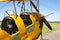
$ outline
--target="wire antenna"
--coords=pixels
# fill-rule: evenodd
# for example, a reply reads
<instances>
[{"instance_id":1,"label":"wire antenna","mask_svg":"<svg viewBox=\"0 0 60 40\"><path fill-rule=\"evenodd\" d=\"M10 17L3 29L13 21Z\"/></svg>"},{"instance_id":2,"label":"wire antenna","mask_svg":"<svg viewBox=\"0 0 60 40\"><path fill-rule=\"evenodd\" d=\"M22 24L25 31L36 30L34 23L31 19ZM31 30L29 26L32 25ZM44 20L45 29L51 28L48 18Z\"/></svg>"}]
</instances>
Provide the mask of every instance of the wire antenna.
<instances>
[{"instance_id":1,"label":"wire antenna","mask_svg":"<svg viewBox=\"0 0 60 40\"><path fill-rule=\"evenodd\" d=\"M46 17L47 17L55 13L51 13L45 16Z\"/></svg>"},{"instance_id":2,"label":"wire antenna","mask_svg":"<svg viewBox=\"0 0 60 40\"><path fill-rule=\"evenodd\" d=\"M10 15L6 10L5 12L10 16ZM5 17L5 14L4 15Z\"/></svg>"}]
</instances>

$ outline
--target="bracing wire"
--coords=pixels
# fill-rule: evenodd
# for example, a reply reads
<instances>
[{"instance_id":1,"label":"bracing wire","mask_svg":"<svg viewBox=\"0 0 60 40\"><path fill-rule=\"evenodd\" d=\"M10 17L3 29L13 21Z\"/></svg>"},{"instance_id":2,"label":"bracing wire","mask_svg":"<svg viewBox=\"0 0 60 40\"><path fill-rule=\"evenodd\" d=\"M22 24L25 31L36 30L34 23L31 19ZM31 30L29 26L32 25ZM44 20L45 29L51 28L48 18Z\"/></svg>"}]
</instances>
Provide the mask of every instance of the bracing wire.
<instances>
[{"instance_id":1,"label":"bracing wire","mask_svg":"<svg viewBox=\"0 0 60 40\"><path fill-rule=\"evenodd\" d=\"M59 11L55 9L50 6L46 5L42 3L41 6L44 6L45 8L49 8L50 11L51 9L55 11L56 12L60 13L60 11Z\"/></svg>"},{"instance_id":2,"label":"bracing wire","mask_svg":"<svg viewBox=\"0 0 60 40\"><path fill-rule=\"evenodd\" d=\"M46 17L47 17L55 13L51 13L45 16Z\"/></svg>"}]
</instances>

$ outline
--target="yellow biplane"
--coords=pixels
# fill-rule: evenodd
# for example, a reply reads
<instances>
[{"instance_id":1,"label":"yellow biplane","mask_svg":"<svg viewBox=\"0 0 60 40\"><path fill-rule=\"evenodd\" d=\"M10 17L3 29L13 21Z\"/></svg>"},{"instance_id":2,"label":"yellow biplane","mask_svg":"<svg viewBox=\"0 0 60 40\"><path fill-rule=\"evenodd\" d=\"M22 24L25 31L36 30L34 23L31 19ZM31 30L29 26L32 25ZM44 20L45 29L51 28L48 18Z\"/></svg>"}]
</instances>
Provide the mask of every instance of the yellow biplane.
<instances>
[{"instance_id":1,"label":"yellow biplane","mask_svg":"<svg viewBox=\"0 0 60 40\"><path fill-rule=\"evenodd\" d=\"M13 1L15 12L15 14L8 14L8 12L6 11L9 16L7 16L3 18L0 30L0 40L40 40L39 37L41 33L42 35L43 22L45 23L50 30L52 30L52 29L49 23L46 21L45 16L40 13L39 10L33 2L34 1L30 0L31 7L32 6L35 8L36 12L22 12L21 11L20 16L18 16L16 10L14 1L18 1L18 3L22 2L24 6L24 2L27 0L0 0L0 2L6 2Z\"/></svg>"}]
</instances>

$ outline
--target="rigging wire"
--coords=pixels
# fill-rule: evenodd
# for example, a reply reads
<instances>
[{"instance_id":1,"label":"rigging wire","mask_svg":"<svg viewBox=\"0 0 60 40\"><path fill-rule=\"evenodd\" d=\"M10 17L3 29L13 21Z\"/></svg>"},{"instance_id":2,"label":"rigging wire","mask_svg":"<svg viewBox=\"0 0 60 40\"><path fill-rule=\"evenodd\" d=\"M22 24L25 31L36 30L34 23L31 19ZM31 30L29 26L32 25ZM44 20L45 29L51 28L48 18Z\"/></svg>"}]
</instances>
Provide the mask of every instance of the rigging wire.
<instances>
[{"instance_id":1,"label":"rigging wire","mask_svg":"<svg viewBox=\"0 0 60 40\"><path fill-rule=\"evenodd\" d=\"M45 16L46 17L47 17L55 13L51 13Z\"/></svg>"},{"instance_id":2,"label":"rigging wire","mask_svg":"<svg viewBox=\"0 0 60 40\"><path fill-rule=\"evenodd\" d=\"M38 8L37 6L38 10L39 10L39 5L40 7L39 2L40 4L39 0L37 0L37 4Z\"/></svg>"},{"instance_id":3,"label":"rigging wire","mask_svg":"<svg viewBox=\"0 0 60 40\"><path fill-rule=\"evenodd\" d=\"M45 8L49 8L50 11L51 9L55 11L56 12L60 13L60 11L57 10L49 6L42 3L41 2L41 6L44 6Z\"/></svg>"},{"instance_id":4,"label":"rigging wire","mask_svg":"<svg viewBox=\"0 0 60 40\"><path fill-rule=\"evenodd\" d=\"M16 15L17 18L17 12L15 2L15 0L13 0L13 3L14 11Z\"/></svg>"}]
</instances>

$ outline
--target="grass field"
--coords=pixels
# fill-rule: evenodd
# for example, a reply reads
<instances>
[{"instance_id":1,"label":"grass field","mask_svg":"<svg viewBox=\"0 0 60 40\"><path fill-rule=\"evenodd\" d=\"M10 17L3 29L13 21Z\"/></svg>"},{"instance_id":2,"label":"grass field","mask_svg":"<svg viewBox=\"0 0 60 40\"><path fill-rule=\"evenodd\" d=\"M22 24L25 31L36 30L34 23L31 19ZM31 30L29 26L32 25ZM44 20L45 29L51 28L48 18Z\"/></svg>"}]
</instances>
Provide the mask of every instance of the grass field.
<instances>
[{"instance_id":1,"label":"grass field","mask_svg":"<svg viewBox=\"0 0 60 40\"><path fill-rule=\"evenodd\" d=\"M0 25L1 27L1 23L0 21Z\"/></svg>"},{"instance_id":2,"label":"grass field","mask_svg":"<svg viewBox=\"0 0 60 40\"><path fill-rule=\"evenodd\" d=\"M45 26L47 25L44 25L42 32L43 30L43 34L44 34L55 31L58 30L60 30L60 23L58 23L54 22L49 24L52 26L53 30L51 31Z\"/></svg>"}]
</instances>

